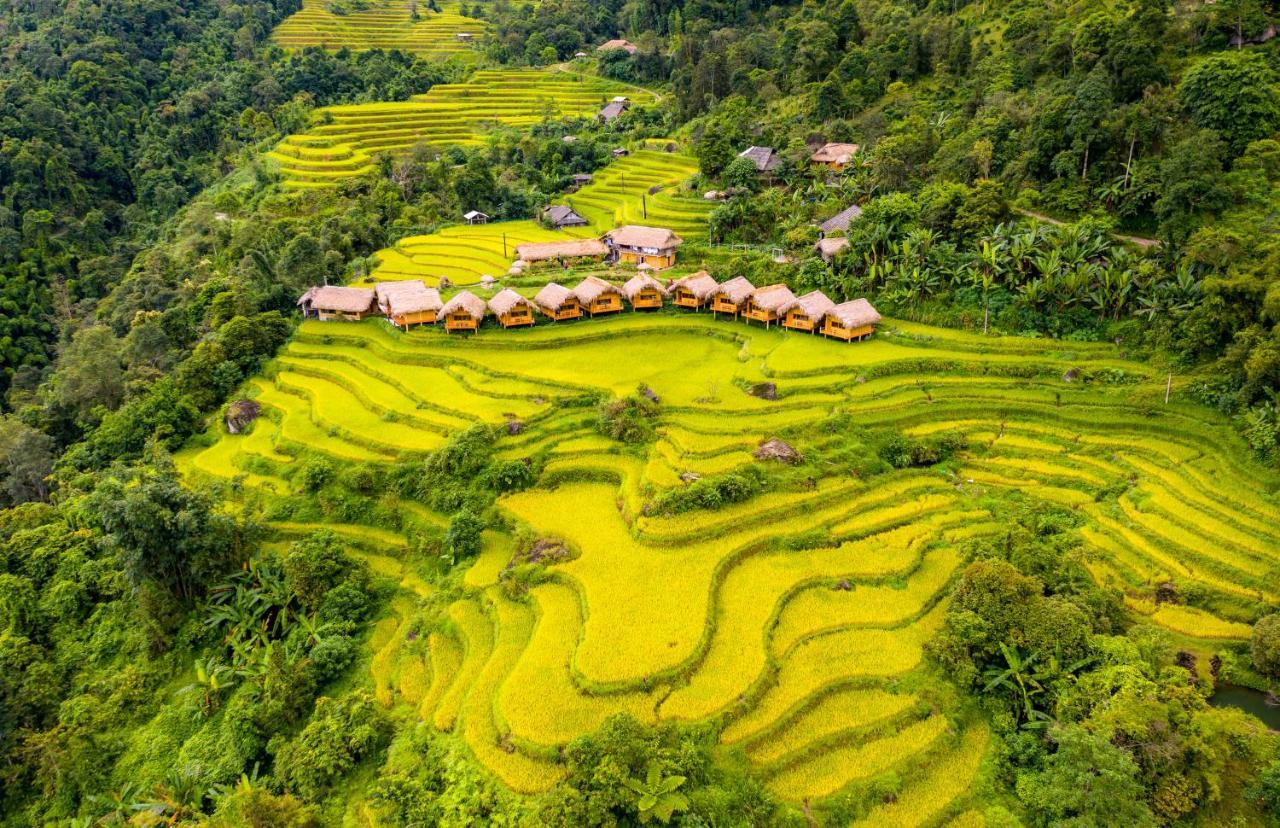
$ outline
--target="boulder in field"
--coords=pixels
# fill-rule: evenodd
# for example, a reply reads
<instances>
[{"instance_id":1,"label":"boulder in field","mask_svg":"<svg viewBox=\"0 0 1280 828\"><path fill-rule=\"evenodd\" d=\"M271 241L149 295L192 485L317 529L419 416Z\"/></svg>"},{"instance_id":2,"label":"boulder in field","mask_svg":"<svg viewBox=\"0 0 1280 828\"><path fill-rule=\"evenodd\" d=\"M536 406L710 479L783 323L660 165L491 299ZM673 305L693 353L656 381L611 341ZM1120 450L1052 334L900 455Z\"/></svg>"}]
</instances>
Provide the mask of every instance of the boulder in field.
<instances>
[{"instance_id":1,"label":"boulder in field","mask_svg":"<svg viewBox=\"0 0 1280 828\"><path fill-rule=\"evenodd\" d=\"M778 392L776 384L771 382L754 384L748 392L749 395L762 399L775 402L778 398Z\"/></svg>"},{"instance_id":2,"label":"boulder in field","mask_svg":"<svg viewBox=\"0 0 1280 828\"><path fill-rule=\"evenodd\" d=\"M753 456L758 460L769 460L789 464L795 464L801 461L802 457L794 447L782 440L775 438L763 442L755 452Z\"/></svg>"},{"instance_id":3,"label":"boulder in field","mask_svg":"<svg viewBox=\"0 0 1280 828\"><path fill-rule=\"evenodd\" d=\"M255 420L260 416L261 408L257 401L246 399L240 399L228 405L225 415L225 421L227 429L230 434L240 434Z\"/></svg>"}]
</instances>

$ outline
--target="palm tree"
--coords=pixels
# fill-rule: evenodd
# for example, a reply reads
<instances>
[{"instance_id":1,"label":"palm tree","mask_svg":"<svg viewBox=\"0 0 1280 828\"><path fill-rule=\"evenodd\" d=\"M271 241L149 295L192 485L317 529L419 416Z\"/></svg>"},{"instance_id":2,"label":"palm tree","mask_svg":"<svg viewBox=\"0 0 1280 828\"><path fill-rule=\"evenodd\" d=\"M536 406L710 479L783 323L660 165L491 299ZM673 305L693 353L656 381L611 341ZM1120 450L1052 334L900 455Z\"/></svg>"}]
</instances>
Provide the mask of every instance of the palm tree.
<instances>
[{"instance_id":1,"label":"palm tree","mask_svg":"<svg viewBox=\"0 0 1280 828\"><path fill-rule=\"evenodd\" d=\"M1005 668L989 668L985 674L989 680L983 691L988 692L996 688L1011 690L1014 696L1018 711L1018 721L1028 726L1034 726L1036 722L1045 723L1050 717L1035 708L1033 699L1045 691L1042 681L1044 675L1034 669L1039 655L1034 653L1024 657L1017 648L1000 642L999 647L1006 664Z\"/></svg>"},{"instance_id":2,"label":"palm tree","mask_svg":"<svg viewBox=\"0 0 1280 828\"><path fill-rule=\"evenodd\" d=\"M195 662L196 678L194 683L183 688L184 692L198 691L202 693L202 707L205 715L209 715L217 705L223 692L235 684L234 674L231 668L209 658L202 662L198 660Z\"/></svg>"},{"instance_id":3,"label":"palm tree","mask_svg":"<svg viewBox=\"0 0 1280 828\"><path fill-rule=\"evenodd\" d=\"M687 779L682 776L663 777L656 764L651 764L648 768L646 780L629 779L625 785L637 796L636 804L642 824L654 819L663 824L668 824L675 812L688 810L689 805L688 798L677 792Z\"/></svg>"},{"instance_id":4,"label":"palm tree","mask_svg":"<svg viewBox=\"0 0 1280 828\"><path fill-rule=\"evenodd\" d=\"M987 334L989 330L989 296L998 276L1005 272L1005 265L999 248L989 240L982 240L976 264L977 268L976 284L982 289L984 311L983 324L983 335Z\"/></svg>"}]
</instances>

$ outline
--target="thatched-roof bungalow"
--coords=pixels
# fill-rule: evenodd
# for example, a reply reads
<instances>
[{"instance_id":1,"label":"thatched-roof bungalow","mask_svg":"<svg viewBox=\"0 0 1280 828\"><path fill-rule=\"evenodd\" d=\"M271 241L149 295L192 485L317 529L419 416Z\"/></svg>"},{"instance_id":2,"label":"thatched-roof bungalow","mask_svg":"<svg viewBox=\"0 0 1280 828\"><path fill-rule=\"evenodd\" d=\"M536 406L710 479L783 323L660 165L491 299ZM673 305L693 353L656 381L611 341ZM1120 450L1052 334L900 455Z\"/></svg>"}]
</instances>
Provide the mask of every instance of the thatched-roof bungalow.
<instances>
[{"instance_id":1,"label":"thatched-roof bungalow","mask_svg":"<svg viewBox=\"0 0 1280 828\"><path fill-rule=\"evenodd\" d=\"M711 295L711 308L714 313L730 313L738 315L743 305L755 289L753 285L744 277L740 276L718 285Z\"/></svg>"},{"instance_id":2,"label":"thatched-roof bungalow","mask_svg":"<svg viewBox=\"0 0 1280 828\"><path fill-rule=\"evenodd\" d=\"M412 325L433 324L437 321L437 316L442 307L442 302L438 289L429 288L420 280L399 281L378 283L374 289L379 309L396 326L406 330Z\"/></svg>"},{"instance_id":3,"label":"thatched-roof bungalow","mask_svg":"<svg viewBox=\"0 0 1280 828\"><path fill-rule=\"evenodd\" d=\"M673 283L671 292L675 306L698 310L709 302L713 294L719 287L718 283L704 270L679 279Z\"/></svg>"},{"instance_id":4,"label":"thatched-roof bungalow","mask_svg":"<svg viewBox=\"0 0 1280 828\"><path fill-rule=\"evenodd\" d=\"M534 296L534 302L539 310L554 321L577 319L582 316L582 308L578 299L570 289L555 283L548 283Z\"/></svg>"},{"instance_id":5,"label":"thatched-roof bungalow","mask_svg":"<svg viewBox=\"0 0 1280 828\"><path fill-rule=\"evenodd\" d=\"M337 320L358 321L376 313L376 298L373 289L333 286L317 286L309 289L297 302L305 317L319 319L323 321Z\"/></svg>"},{"instance_id":6,"label":"thatched-roof bungalow","mask_svg":"<svg viewBox=\"0 0 1280 828\"><path fill-rule=\"evenodd\" d=\"M605 52L613 50L620 50L625 51L629 54L634 54L638 51L638 47L624 39L612 39L602 44L596 48L596 52Z\"/></svg>"},{"instance_id":7,"label":"thatched-roof bungalow","mask_svg":"<svg viewBox=\"0 0 1280 828\"><path fill-rule=\"evenodd\" d=\"M535 322L533 304L520 294L510 288L506 288L498 293L489 300L488 307L504 328L523 326L532 326Z\"/></svg>"},{"instance_id":8,"label":"thatched-roof bungalow","mask_svg":"<svg viewBox=\"0 0 1280 828\"><path fill-rule=\"evenodd\" d=\"M607 124L617 119L630 108L630 102L628 98L622 97L616 97L602 108L599 112L597 117L601 124Z\"/></svg>"},{"instance_id":9,"label":"thatched-roof bungalow","mask_svg":"<svg viewBox=\"0 0 1280 828\"><path fill-rule=\"evenodd\" d=\"M817 331L822 319L826 313L835 307L835 303L820 291L816 290L799 297L787 308L781 319L781 323L785 328L813 333Z\"/></svg>"},{"instance_id":10,"label":"thatched-roof bungalow","mask_svg":"<svg viewBox=\"0 0 1280 828\"><path fill-rule=\"evenodd\" d=\"M858 144L848 143L827 143L811 155L810 160L813 164L825 166L833 170L841 170L852 162L859 149Z\"/></svg>"},{"instance_id":11,"label":"thatched-roof bungalow","mask_svg":"<svg viewBox=\"0 0 1280 828\"><path fill-rule=\"evenodd\" d=\"M826 237L818 240L815 244L813 249L821 257L824 262L832 262L839 251L849 246L850 242L848 238L842 237Z\"/></svg>"},{"instance_id":12,"label":"thatched-roof bungalow","mask_svg":"<svg viewBox=\"0 0 1280 828\"><path fill-rule=\"evenodd\" d=\"M486 303L473 293L464 290L457 294L444 305L439 314L444 320L444 327L447 332L460 331L477 331L487 312Z\"/></svg>"},{"instance_id":13,"label":"thatched-roof bungalow","mask_svg":"<svg viewBox=\"0 0 1280 828\"><path fill-rule=\"evenodd\" d=\"M820 332L827 336L848 341L865 339L874 333L876 327L881 320L881 316L864 297L834 306L824 314Z\"/></svg>"},{"instance_id":14,"label":"thatched-roof bungalow","mask_svg":"<svg viewBox=\"0 0 1280 828\"><path fill-rule=\"evenodd\" d=\"M657 309L663 306L666 293L662 285L654 278L644 273L639 273L626 282L621 289L623 294L634 310L643 309Z\"/></svg>"},{"instance_id":15,"label":"thatched-roof bungalow","mask_svg":"<svg viewBox=\"0 0 1280 828\"><path fill-rule=\"evenodd\" d=\"M620 262L636 264L646 264L655 269L663 269L673 266L676 261L676 250L684 241L670 229L632 225L628 225L613 230L606 234L605 241L615 253Z\"/></svg>"},{"instance_id":16,"label":"thatched-roof bungalow","mask_svg":"<svg viewBox=\"0 0 1280 828\"><path fill-rule=\"evenodd\" d=\"M774 284L759 288L749 295L741 305L741 314L748 320L764 322L766 327L779 321L787 309L796 301L796 297L786 284Z\"/></svg>"},{"instance_id":17,"label":"thatched-roof bungalow","mask_svg":"<svg viewBox=\"0 0 1280 828\"><path fill-rule=\"evenodd\" d=\"M587 276L573 289L573 293L582 307L593 316L602 313L610 313L622 311L622 294L618 287L596 276Z\"/></svg>"},{"instance_id":18,"label":"thatched-roof bungalow","mask_svg":"<svg viewBox=\"0 0 1280 828\"><path fill-rule=\"evenodd\" d=\"M838 213L818 226L824 237L835 232L847 233L851 223L862 215L862 208L855 204Z\"/></svg>"},{"instance_id":19,"label":"thatched-roof bungalow","mask_svg":"<svg viewBox=\"0 0 1280 828\"><path fill-rule=\"evenodd\" d=\"M516 251L517 259L531 263L553 260L559 260L562 265L569 259L591 259L602 260L608 256L609 248L605 243L597 239L584 239L568 241L530 243L517 246Z\"/></svg>"}]
</instances>

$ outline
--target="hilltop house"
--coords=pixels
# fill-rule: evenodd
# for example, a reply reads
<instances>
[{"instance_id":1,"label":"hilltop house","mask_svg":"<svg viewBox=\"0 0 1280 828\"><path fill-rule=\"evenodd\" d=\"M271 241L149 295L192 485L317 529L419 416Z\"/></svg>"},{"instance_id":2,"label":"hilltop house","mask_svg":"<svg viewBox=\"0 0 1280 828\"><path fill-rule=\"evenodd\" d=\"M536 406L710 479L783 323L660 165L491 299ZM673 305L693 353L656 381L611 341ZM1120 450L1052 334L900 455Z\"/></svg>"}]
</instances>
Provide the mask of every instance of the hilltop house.
<instances>
[{"instance_id":1,"label":"hilltop house","mask_svg":"<svg viewBox=\"0 0 1280 828\"><path fill-rule=\"evenodd\" d=\"M582 307L593 316L597 314L618 312L622 310L622 294L618 287L596 276L587 276L571 291Z\"/></svg>"},{"instance_id":2,"label":"hilltop house","mask_svg":"<svg viewBox=\"0 0 1280 828\"><path fill-rule=\"evenodd\" d=\"M374 289L379 309L396 326L406 330L412 325L433 324L437 321L437 316L442 306L441 298L438 290L434 288L427 288L421 280L399 281L378 283Z\"/></svg>"},{"instance_id":3,"label":"hilltop house","mask_svg":"<svg viewBox=\"0 0 1280 828\"><path fill-rule=\"evenodd\" d=\"M550 260L559 260L563 267L567 259L592 259L603 260L609 255L610 249L604 242L597 239L582 239L568 241L529 243L517 246L516 251L517 259L529 263L533 263Z\"/></svg>"},{"instance_id":4,"label":"hilltop house","mask_svg":"<svg viewBox=\"0 0 1280 828\"><path fill-rule=\"evenodd\" d=\"M830 234L836 232L846 234L851 223L862 215L862 208L855 204L838 213L819 225L821 237L825 237Z\"/></svg>"},{"instance_id":5,"label":"hilltop house","mask_svg":"<svg viewBox=\"0 0 1280 828\"><path fill-rule=\"evenodd\" d=\"M463 217L468 225L480 225L487 224L490 217L482 212L476 210L472 210L464 213Z\"/></svg>"},{"instance_id":6,"label":"hilltop house","mask_svg":"<svg viewBox=\"0 0 1280 828\"><path fill-rule=\"evenodd\" d=\"M781 160L772 147L764 147L752 146L738 154L738 157L750 160L755 166L758 173L766 175L773 174Z\"/></svg>"},{"instance_id":7,"label":"hilltop house","mask_svg":"<svg viewBox=\"0 0 1280 828\"><path fill-rule=\"evenodd\" d=\"M510 288L505 288L489 300L488 305L489 310L496 316L500 324L505 328L521 326L530 326L535 323L534 314L534 306L524 297Z\"/></svg>"},{"instance_id":8,"label":"hilltop house","mask_svg":"<svg viewBox=\"0 0 1280 828\"><path fill-rule=\"evenodd\" d=\"M616 258L623 263L646 264L655 269L663 269L673 266L676 261L676 250L684 241L671 230L666 228L658 228L635 225L628 225L611 231L605 235L605 241Z\"/></svg>"},{"instance_id":9,"label":"hilltop house","mask_svg":"<svg viewBox=\"0 0 1280 828\"><path fill-rule=\"evenodd\" d=\"M554 321L562 321L581 318L582 314L582 308L577 298L572 291L561 285L554 283L548 283L534 296L534 302L539 310Z\"/></svg>"},{"instance_id":10,"label":"hilltop house","mask_svg":"<svg viewBox=\"0 0 1280 828\"><path fill-rule=\"evenodd\" d=\"M444 327L447 332L462 331L477 331L487 312L485 301L472 293L464 290L459 293L443 306L439 314L444 320Z\"/></svg>"},{"instance_id":11,"label":"hilltop house","mask_svg":"<svg viewBox=\"0 0 1280 828\"><path fill-rule=\"evenodd\" d=\"M849 341L865 339L873 334L877 325L881 320L881 316L864 297L834 306L824 314L820 331L826 336Z\"/></svg>"},{"instance_id":12,"label":"hilltop house","mask_svg":"<svg viewBox=\"0 0 1280 828\"><path fill-rule=\"evenodd\" d=\"M742 304L741 314L748 320L764 322L767 328L771 323L778 322L787 309L797 300L795 296L786 284L774 284L759 288L749 295Z\"/></svg>"},{"instance_id":13,"label":"hilltop house","mask_svg":"<svg viewBox=\"0 0 1280 828\"><path fill-rule=\"evenodd\" d=\"M731 313L737 316L743 305L755 289L753 285L744 277L740 276L718 285L711 295L711 308L714 313Z\"/></svg>"},{"instance_id":14,"label":"hilltop house","mask_svg":"<svg viewBox=\"0 0 1280 828\"><path fill-rule=\"evenodd\" d=\"M614 98L599 111L598 115L598 119L601 124L608 124L615 120L630 108L630 99L624 96L620 96Z\"/></svg>"},{"instance_id":15,"label":"hilltop house","mask_svg":"<svg viewBox=\"0 0 1280 828\"><path fill-rule=\"evenodd\" d=\"M370 289L335 286L317 286L311 288L299 298L297 303L306 318L317 318L323 321L337 320L358 321L376 313L376 300L374 291Z\"/></svg>"},{"instance_id":16,"label":"hilltop house","mask_svg":"<svg viewBox=\"0 0 1280 828\"><path fill-rule=\"evenodd\" d=\"M622 288L622 293L631 305L633 310L661 308L664 304L665 292L662 285L652 277L644 273L639 273L627 281Z\"/></svg>"},{"instance_id":17,"label":"hilltop house","mask_svg":"<svg viewBox=\"0 0 1280 828\"><path fill-rule=\"evenodd\" d=\"M638 47L624 39L612 39L598 46L596 52L605 52L615 50L621 50L633 55L638 51Z\"/></svg>"},{"instance_id":18,"label":"hilltop house","mask_svg":"<svg viewBox=\"0 0 1280 828\"><path fill-rule=\"evenodd\" d=\"M673 302L677 307L691 308L696 310L707 304L718 287L718 283L704 270L682 278L675 281L672 287Z\"/></svg>"},{"instance_id":19,"label":"hilltop house","mask_svg":"<svg viewBox=\"0 0 1280 828\"><path fill-rule=\"evenodd\" d=\"M589 222L570 207L559 205L552 205L545 210L543 214L544 220L554 228L561 229L568 227L581 227L588 226Z\"/></svg>"},{"instance_id":20,"label":"hilltop house","mask_svg":"<svg viewBox=\"0 0 1280 828\"><path fill-rule=\"evenodd\" d=\"M859 149L858 144L846 143L828 143L823 146L813 153L810 158L812 164L825 166L832 170L842 170L851 163Z\"/></svg>"},{"instance_id":21,"label":"hilltop house","mask_svg":"<svg viewBox=\"0 0 1280 828\"><path fill-rule=\"evenodd\" d=\"M815 290L798 298L786 310L781 320L781 324L786 328L813 333L817 331L819 324L826 313L835 307L835 303L819 290Z\"/></svg>"}]
</instances>

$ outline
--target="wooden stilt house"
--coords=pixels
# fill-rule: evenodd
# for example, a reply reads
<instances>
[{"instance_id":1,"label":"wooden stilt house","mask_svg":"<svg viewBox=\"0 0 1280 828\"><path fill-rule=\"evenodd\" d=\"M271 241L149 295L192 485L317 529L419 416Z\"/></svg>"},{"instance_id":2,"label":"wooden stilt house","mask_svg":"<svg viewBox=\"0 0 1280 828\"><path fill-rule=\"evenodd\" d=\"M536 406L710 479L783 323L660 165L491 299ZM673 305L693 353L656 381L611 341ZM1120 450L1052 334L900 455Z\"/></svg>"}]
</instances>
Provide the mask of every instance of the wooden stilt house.
<instances>
[{"instance_id":1,"label":"wooden stilt house","mask_svg":"<svg viewBox=\"0 0 1280 828\"><path fill-rule=\"evenodd\" d=\"M872 335L881 319L880 315L864 297L852 301L836 305L824 314L821 328L821 332L826 336L847 341L862 340Z\"/></svg>"},{"instance_id":2,"label":"wooden stilt house","mask_svg":"<svg viewBox=\"0 0 1280 828\"><path fill-rule=\"evenodd\" d=\"M796 301L796 297L787 285L779 283L758 288L746 298L741 307L741 315L748 320L763 322L767 327L780 321L786 310Z\"/></svg>"},{"instance_id":3,"label":"wooden stilt house","mask_svg":"<svg viewBox=\"0 0 1280 828\"><path fill-rule=\"evenodd\" d=\"M582 307L592 316L599 314L618 312L622 310L622 294L618 287L596 276L588 276L573 289L573 293Z\"/></svg>"},{"instance_id":4,"label":"wooden stilt house","mask_svg":"<svg viewBox=\"0 0 1280 828\"><path fill-rule=\"evenodd\" d=\"M628 280L622 287L622 292L634 310L645 309L657 309L663 306L666 294L662 285L654 278L644 273L640 273Z\"/></svg>"},{"instance_id":5,"label":"wooden stilt house","mask_svg":"<svg viewBox=\"0 0 1280 828\"><path fill-rule=\"evenodd\" d=\"M679 279L674 282L671 292L675 306L697 310L706 305L711 299L712 295L719 287L718 283L704 270Z\"/></svg>"},{"instance_id":6,"label":"wooden stilt house","mask_svg":"<svg viewBox=\"0 0 1280 828\"><path fill-rule=\"evenodd\" d=\"M348 321L360 321L377 312L376 298L373 289L334 286L319 286L311 288L296 302L306 318L317 318L323 321L339 320Z\"/></svg>"},{"instance_id":7,"label":"wooden stilt house","mask_svg":"<svg viewBox=\"0 0 1280 828\"><path fill-rule=\"evenodd\" d=\"M740 276L718 285L711 295L711 308L714 313L730 313L737 317L745 302L755 290L754 286L744 277Z\"/></svg>"},{"instance_id":8,"label":"wooden stilt house","mask_svg":"<svg viewBox=\"0 0 1280 828\"><path fill-rule=\"evenodd\" d=\"M564 286L554 283L548 283L534 296L534 303L540 311L554 321L562 321L576 319L582 317L582 307L574 293Z\"/></svg>"},{"instance_id":9,"label":"wooden stilt house","mask_svg":"<svg viewBox=\"0 0 1280 828\"><path fill-rule=\"evenodd\" d=\"M677 249L684 241L670 229L632 225L628 225L608 232L605 236L605 241L619 262L630 264L647 264L655 269L663 269L673 266L676 262Z\"/></svg>"},{"instance_id":10,"label":"wooden stilt house","mask_svg":"<svg viewBox=\"0 0 1280 828\"><path fill-rule=\"evenodd\" d=\"M477 331L486 314L487 310L485 302L473 293L464 290L457 294L444 305L439 314L444 321L444 327L447 332L463 331Z\"/></svg>"},{"instance_id":11,"label":"wooden stilt house","mask_svg":"<svg viewBox=\"0 0 1280 828\"><path fill-rule=\"evenodd\" d=\"M534 305L524 297L510 288L506 288L498 293L488 301L488 307L504 328L535 325Z\"/></svg>"},{"instance_id":12,"label":"wooden stilt house","mask_svg":"<svg viewBox=\"0 0 1280 828\"><path fill-rule=\"evenodd\" d=\"M816 333L822 320L826 313L835 307L835 303L820 291L816 290L799 297L785 312L780 323L787 328L812 333Z\"/></svg>"},{"instance_id":13,"label":"wooden stilt house","mask_svg":"<svg viewBox=\"0 0 1280 828\"><path fill-rule=\"evenodd\" d=\"M383 314L395 325L405 330L414 325L434 324L443 305L438 289L428 287L420 280L399 281L378 283L374 288L378 305Z\"/></svg>"}]
</instances>

